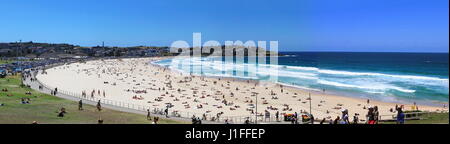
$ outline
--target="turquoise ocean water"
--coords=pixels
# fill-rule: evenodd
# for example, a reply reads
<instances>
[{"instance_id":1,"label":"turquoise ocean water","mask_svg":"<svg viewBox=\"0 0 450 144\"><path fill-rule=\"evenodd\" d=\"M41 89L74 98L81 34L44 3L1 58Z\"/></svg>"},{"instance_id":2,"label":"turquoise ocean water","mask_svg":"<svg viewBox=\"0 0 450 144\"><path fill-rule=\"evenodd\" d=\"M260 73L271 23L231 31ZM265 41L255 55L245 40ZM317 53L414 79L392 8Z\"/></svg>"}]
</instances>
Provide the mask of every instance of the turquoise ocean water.
<instances>
[{"instance_id":1,"label":"turquoise ocean water","mask_svg":"<svg viewBox=\"0 0 450 144\"><path fill-rule=\"evenodd\" d=\"M374 53L330 52L286 52L284 56L278 57L278 64L263 63L258 63L247 58L227 61L222 57L182 58L165 59L153 63L163 66L188 74L191 73L199 75L229 77L244 79L253 79L265 81L269 81L268 76L277 77L275 82L303 89L315 91L321 91L325 88L324 92L352 97L365 98L369 98L389 102L394 102L407 103L416 102L420 104L435 105L439 105L442 103L448 103L449 98L448 61L448 53Z\"/></svg>"}]
</instances>

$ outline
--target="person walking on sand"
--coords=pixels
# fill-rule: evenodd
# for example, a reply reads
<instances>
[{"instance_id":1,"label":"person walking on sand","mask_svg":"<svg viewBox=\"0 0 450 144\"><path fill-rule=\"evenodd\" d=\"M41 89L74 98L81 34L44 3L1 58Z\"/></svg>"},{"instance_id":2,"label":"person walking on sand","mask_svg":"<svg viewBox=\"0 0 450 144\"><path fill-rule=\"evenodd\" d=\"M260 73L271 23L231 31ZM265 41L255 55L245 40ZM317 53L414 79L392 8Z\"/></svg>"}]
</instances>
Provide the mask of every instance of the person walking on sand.
<instances>
[{"instance_id":1,"label":"person walking on sand","mask_svg":"<svg viewBox=\"0 0 450 144\"><path fill-rule=\"evenodd\" d=\"M98 111L101 111L102 110L101 105L101 103L99 99L97 105L98 106L96 106Z\"/></svg>"},{"instance_id":2,"label":"person walking on sand","mask_svg":"<svg viewBox=\"0 0 450 144\"><path fill-rule=\"evenodd\" d=\"M166 117L167 119L168 117L168 108L166 108L164 112Z\"/></svg>"}]
</instances>

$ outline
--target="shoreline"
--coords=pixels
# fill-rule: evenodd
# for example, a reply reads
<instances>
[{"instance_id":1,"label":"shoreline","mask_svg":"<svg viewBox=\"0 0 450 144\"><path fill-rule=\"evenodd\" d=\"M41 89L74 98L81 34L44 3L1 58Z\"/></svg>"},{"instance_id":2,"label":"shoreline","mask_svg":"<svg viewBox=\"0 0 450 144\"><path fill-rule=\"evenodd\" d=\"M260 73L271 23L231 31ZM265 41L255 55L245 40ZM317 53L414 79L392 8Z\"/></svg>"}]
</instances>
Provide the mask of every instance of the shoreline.
<instances>
[{"instance_id":1,"label":"shoreline","mask_svg":"<svg viewBox=\"0 0 450 144\"><path fill-rule=\"evenodd\" d=\"M390 115L394 115L395 113L388 112L388 109L394 107L396 103L391 103L372 100L367 104L365 99L361 99L350 97L329 94L311 91L289 86L282 86L282 89L288 94L280 93L280 84L275 84L276 86L270 88L276 91L277 95L277 99L270 99L262 94L268 90L268 87L265 91L262 86L255 87L262 81L256 80L247 80L228 77L193 76L186 75L180 76L176 76L180 73L168 68L152 63L157 60L167 59L172 57L157 57L155 58L148 58L114 59L89 61L85 63L108 63L109 68L118 68L110 63L123 63L131 65L135 64L135 68L140 70L138 71L148 70L152 70L163 73L162 75L170 75L174 73L174 78L170 78L170 81L190 77L194 80L188 84L201 83L206 85L213 81L220 81L223 85L225 80L234 87L240 87L243 89L247 88L247 91L256 92L260 93L264 99L258 99L258 114L267 109L272 115L275 111L264 107L269 105L276 107L280 113L290 113L302 111L310 111L305 108L309 106L305 104L306 94L311 92L312 104L314 105L313 112L316 118L333 118L336 116L340 116L340 110L344 108L349 110L352 117L354 112L360 114L360 119L365 119L362 117L366 114L367 110L360 107L379 106L383 120ZM245 102L245 99L254 99L247 96L246 91L241 91L245 94L235 94L243 97L238 98L227 96L226 97L224 92L224 98L220 98L220 96L213 96L214 90L211 89L206 92L207 89L198 89L205 92L202 96L209 95L215 98L206 100L209 103L215 103L216 105L220 105L220 100L224 100L231 101L237 105L244 106L251 102ZM245 110L235 111L226 111L220 108L209 107L205 106L205 109L211 110L210 114L220 113L220 111L225 111L224 116L253 116L250 114L246 114ZM172 90L169 94L176 98L186 102L194 107L197 102L187 102L189 100L184 98L189 94L178 94ZM444 109L440 107L422 105L418 105L420 110L429 111L435 111L440 108L440 111L448 111L448 108ZM54 70L66 67L69 69L74 65L80 66L82 63L73 63L75 64L64 65L55 67L49 70ZM181 88L185 91L189 91L189 88L195 88L195 86L184 86L181 84L173 84L180 89ZM76 83L84 84L88 78L81 78L68 79L75 81L80 80ZM41 80L55 84L55 82L49 82L56 77L41 77ZM294 110L281 111L284 105L293 106ZM111 96L114 99L123 100L127 102L131 100L125 97ZM221 87L215 90L223 92L228 91L235 91ZM164 80L160 77L155 79L155 81L160 80L159 86L164 85ZM176 104L175 109L182 111L183 109L180 104ZM146 99L154 97L154 96L142 94L142 97ZM413 105L411 104L404 104L406 110ZM150 68L139 67L142 63L147 65ZM187 109L196 112L202 112L203 110ZM84 88L72 88L72 91L80 90ZM301 103L296 103L294 100L300 98ZM263 104L262 101L267 101L271 104ZM63 88L64 82L59 82ZM116 95L122 95L124 92L120 92ZM164 99L163 102L172 102ZM77 85L72 84L71 86L76 87ZM240 114L229 114L234 112ZM109 76L109 81L113 80ZM96 84L101 88L101 84ZM152 94L157 94L157 92L152 92ZM132 77L138 75L129 75ZM122 86L131 86L126 84ZM253 86L254 89L248 89ZM288 96L292 96L294 98L289 98ZM114 91L113 89L109 88L109 90ZM162 67L165 70L161 71ZM136 71L130 71L133 73ZM60 73L59 75L65 75ZM95 84L91 84L93 87ZM95 66L101 66L97 65L92 65ZM229 107L225 105L224 107ZM335 108L340 107L340 109Z\"/></svg>"},{"instance_id":2,"label":"shoreline","mask_svg":"<svg viewBox=\"0 0 450 144\"><path fill-rule=\"evenodd\" d=\"M377 97L376 98L372 98L356 96L357 92L349 93L332 90L326 90L326 93L322 92L322 90L318 89L303 87L292 84L288 84L280 82L276 82L274 83L278 85L282 85L285 87L290 87L296 89L303 90L301 91L306 91L312 94L322 94L335 96L339 97L352 98L361 100L365 100L370 99L370 101L377 101L380 103L396 104L403 105L411 105L415 102L418 106L437 107L443 107L443 105L449 106L449 102L447 101L430 100L426 99L420 100L422 99L413 100L415 99L409 99L401 97L393 97L391 101L387 100L386 101L382 100ZM191 75L213 78L226 78L238 80L243 81L249 80L252 81L256 81L256 83L261 82L266 82L261 80L242 77L223 76L205 75L197 74L193 74ZM154 61L153 61L149 63L151 65L160 67L164 67L164 66L159 65L154 63L155 62L167 59L173 58L173 56L169 56L171 57L159 57L162 59ZM169 69L185 75L189 75L189 74L176 69L172 69L168 67L165 67ZM368 96L370 95L363 94L362 95Z\"/></svg>"}]
</instances>

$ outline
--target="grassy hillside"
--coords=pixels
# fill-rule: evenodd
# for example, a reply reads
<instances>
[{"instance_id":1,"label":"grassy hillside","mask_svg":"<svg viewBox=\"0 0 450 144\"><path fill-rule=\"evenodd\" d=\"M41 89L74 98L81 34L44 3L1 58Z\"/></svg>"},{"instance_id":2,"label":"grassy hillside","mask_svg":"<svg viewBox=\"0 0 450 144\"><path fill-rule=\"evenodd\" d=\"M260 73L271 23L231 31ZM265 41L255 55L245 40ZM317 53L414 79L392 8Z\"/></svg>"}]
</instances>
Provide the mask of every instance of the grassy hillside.
<instances>
[{"instance_id":1,"label":"grassy hillside","mask_svg":"<svg viewBox=\"0 0 450 144\"><path fill-rule=\"evenodd\" d=\"M38 123L55 124L96 124L99 118L103 119L105 124L150 124L152 121L147 120L145 115L122 112L108 109L104 109L100 112L97 111L95 107L85 104L83 105L84 109L83 111L78 111L78 102L63 99L38 92L26 87L21 87L21 81L20 76L8 76L8 77L0 79L0 89L8 88L8 92L0 91L0 104L5 104L0 107L0 124L29 124L36 120ZM176 121L165 119L160 119L158 123L187 123L185 122ZM64 117L57 117L59 111L63 106L67 112ZM30 104L21 104L21 98L31 98ZM32 92L31 95L24 94L28 91Z\"/></svg>"},{"instance_id":2,"label":"grassy hillside","mask_svg":"<svg viewBox=\"0 0 450 144\"><path fill-rule=\"evenodd\" d=\"M8 64L13 62L14 61L6 60L0 60L0 64Z\"/></svg>"}]
</instances>

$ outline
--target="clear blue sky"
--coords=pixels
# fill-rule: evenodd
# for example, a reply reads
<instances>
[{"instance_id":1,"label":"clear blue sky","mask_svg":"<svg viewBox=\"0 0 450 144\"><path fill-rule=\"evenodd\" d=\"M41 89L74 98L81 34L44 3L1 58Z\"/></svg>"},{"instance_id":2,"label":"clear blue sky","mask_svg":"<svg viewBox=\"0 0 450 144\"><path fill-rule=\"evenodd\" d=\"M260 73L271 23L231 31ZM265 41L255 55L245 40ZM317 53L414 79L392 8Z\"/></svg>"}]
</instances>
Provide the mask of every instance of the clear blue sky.
<instances>
[{"instance_id":1,"label":"clear blue sky","mask_svg":"<svg viewBox=\"0 0 450 144\"><path fill-rule=\"evenodd\" d=\"M449 42L449 14L448 0L285 0L281 1L253 0L230 0L224 1L199 0L195 1L179 0L77 0L70 1L61 0L0 0L0 42L27 41L58 43L67 43L88 46L100 45L102 41L111 46L124 46L147 45L166 46L177 40L192 40L192 32L201 32L203 40L216 40L222 43L226 40L278 40L280 49L284 51L358 51L431 52L448 52Z\"/></svg>"}]
</instances>

